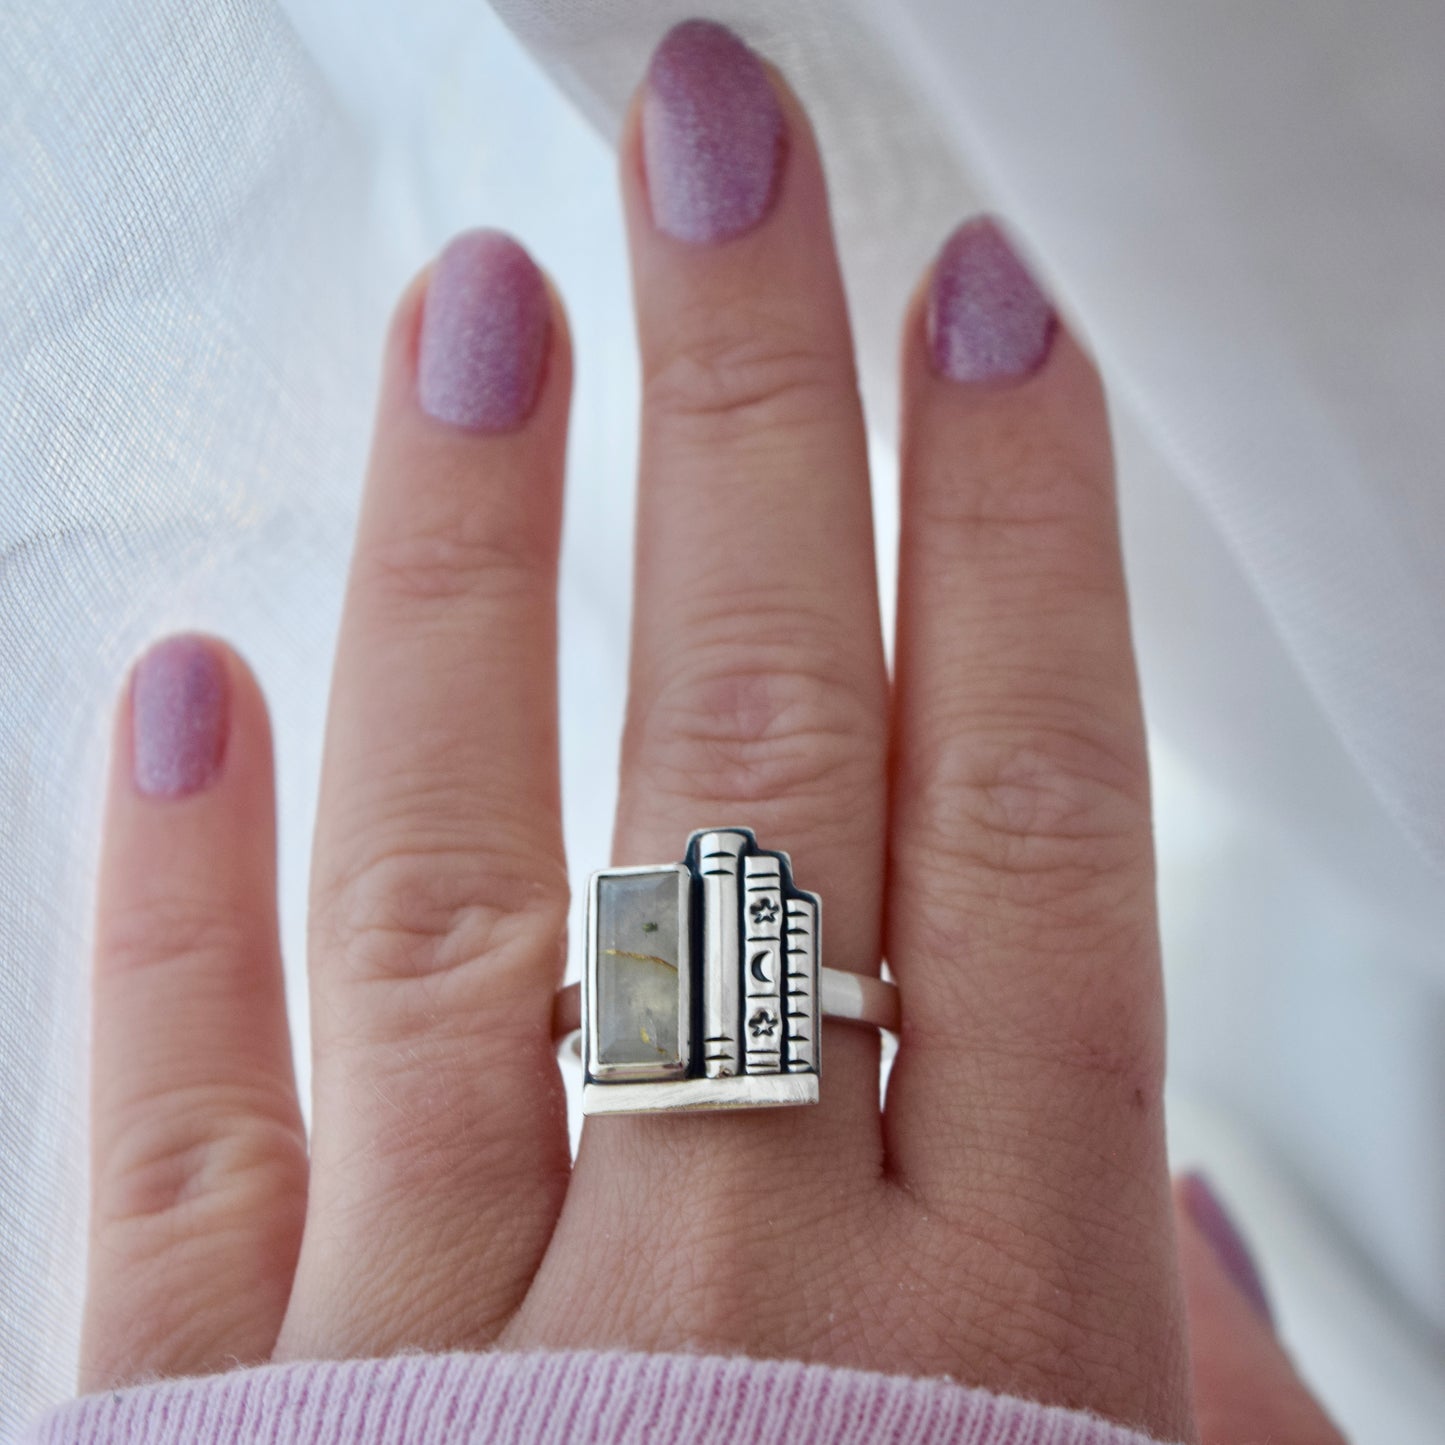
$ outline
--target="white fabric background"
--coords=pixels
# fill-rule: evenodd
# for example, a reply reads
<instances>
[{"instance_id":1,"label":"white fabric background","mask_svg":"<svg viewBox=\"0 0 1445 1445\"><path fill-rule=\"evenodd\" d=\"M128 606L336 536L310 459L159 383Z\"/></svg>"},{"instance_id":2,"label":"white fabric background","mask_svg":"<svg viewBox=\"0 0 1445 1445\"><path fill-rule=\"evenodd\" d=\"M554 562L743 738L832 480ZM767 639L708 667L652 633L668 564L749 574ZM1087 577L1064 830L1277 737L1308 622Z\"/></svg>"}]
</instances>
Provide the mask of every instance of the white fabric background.
<instances>
[{"instance_id":1,"label":"white fabric background","mask_svg":"<svg viewBox=\"0 0 1445 1445\"><path fill-rule=\"evenodd\" d=\"M1445 1408L1445 946L1445 493L1437 479L1445 447L1444 11L1426 0L1163 7L1113 0L1003 7L962 0L734 0L711 9L781 63L811 108L829 166L878 462L880 573L891 588L894 336L904 294L951 223L984 202L1004 211L1101 360L1116 407L1128 562L1156 761L1177 1155L1210 1160L1262 1243L1290 1339L1360 1441L1426 1442ZM636 384L609 139L653 42L693 8L676 0L499 0L498 11L544 69L537 70L480 0L230 0L197 8L174 0L0 0L0 804L8 835L0 861L0 1432L70 1391L83 1260L85 972L97 810L108 708L127 661L150 636L180 625L224 632L256 666L275 714L282 803L283 916L298 1035L305 1036L301 921L322 709L385 310L407 274L460 226L499 223L527 241L568 297L579 356L562 593L564 786L574 877L606 859L623 672Z\"/></svg>"}]
</instances>

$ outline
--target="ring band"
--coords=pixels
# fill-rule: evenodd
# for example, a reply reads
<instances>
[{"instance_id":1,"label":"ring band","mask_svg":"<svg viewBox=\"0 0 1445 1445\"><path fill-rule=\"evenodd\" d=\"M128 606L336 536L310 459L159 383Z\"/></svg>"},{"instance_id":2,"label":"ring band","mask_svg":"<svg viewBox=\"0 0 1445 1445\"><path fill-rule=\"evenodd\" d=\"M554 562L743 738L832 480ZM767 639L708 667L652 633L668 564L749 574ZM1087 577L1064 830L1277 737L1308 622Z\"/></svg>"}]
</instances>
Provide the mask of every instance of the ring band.
<instances>
[{"instance_id":1,"label":"ring band","mask_svg":"<svg viewBox=\"0 0 1445 1445\"><path fill-rule=\"evenodd\" d=\"M580 1027L584 1114L724 1109L817 1103L819 1093L823 1016L898 1031L899 991L889 982L821 967L821 899L795 886L788 854L760 848L750 827L695 829L680 863L596 871L591 877L587 897L587 943L582 983L559 991L554 1009L554 1032L561 1037Z\"/></svg>"},{"instance_id":2,"label":"ring band","mask_svg":"<svg viewBox=\"0 0 1445 1445\"><path fill-rule=\"evenodd\" d=\"M895 985L879 978L837 970L822 966L819 973L819 993L822 1016L827 1019L873 1027L897 1034L899 1028L899 995ZM554 1037L560 1047L581 1030L582 984L574 982L561 988L556 995L553 1023Z\"/></svg>"}]
</instances>

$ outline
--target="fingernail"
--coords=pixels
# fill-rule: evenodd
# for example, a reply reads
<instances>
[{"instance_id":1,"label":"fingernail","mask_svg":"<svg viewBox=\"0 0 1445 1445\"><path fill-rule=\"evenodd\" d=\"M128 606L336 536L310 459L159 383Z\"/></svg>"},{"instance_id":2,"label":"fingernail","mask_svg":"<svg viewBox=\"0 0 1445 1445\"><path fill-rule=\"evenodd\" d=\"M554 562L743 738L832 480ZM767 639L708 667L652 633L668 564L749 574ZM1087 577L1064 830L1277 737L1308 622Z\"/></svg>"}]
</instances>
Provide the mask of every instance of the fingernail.
<instances>
[{"instance_id":1,"label":"fingernail","mask_svg":"<svg viewBox=\"0 0 1445 1445\"><path fill-rule=\"evenodd\" d=\"M203 638L181 634L158 643L147 652L134 669L131 693L133 749L132 774L137 791L150 796L176 798L198 793L210 785L219 772L227 740L229 716L229 688L225 665L215 648Z\"/></svg>"},{"instance_id":2,"label":"fingernail","mask_svg":"<svg viewBox=\"0 0 1445 1445\"><path fill-rule=\"evenodd\" d=\"M767 73L757 56L726 27L709 21L691 20L674 27L655 49L647 74L642 113L643 155L653 222L664 232L683 241L713 243L736 236L754 227L771 209L786 136L783 115Z\"/></svg>"},{"instance_id":3,"label":"fingernail","mask_svg":"<svg viewBox=\"0 0 1445 1445\"><path fill-rule=\"evenodd\" d=\"M1054 309L1013 250L996 221L981 216L959 226L946 241L934 265L927 301L926 326L929 351L934 370L946 378L963 382L1019 380L1039 369L1047 355L1057 326Z\"/></svg>"},{"instance_id":4,"label":"fingernail","mask_svg":"<svg viewBox=\"0 0 1445 1445\"><path fill-rule=\"evenodd\" d=\"M1249 1247L1218 1196L1202 1174L1190 1172L1181 1178L1182 1197L1187 1214L1207 1241L1223 1269L1260 1316L1273 1327L1274 1319L1262 1278Z\"/></svg>"},{"instance_id":5,"label":"fingernail","mask_svg":"<svg viewBox=\"0 0 1445 1445\"><path fill-rule=\"evenodd\" d=\"M513 430L528 418L537 399L549 337L551 310L546 284L537 266L522 246L503 232L479 228L458 235L444 249L436 262L424 301L418 361L418 398L423 409L436 419L471 431L489 432Z\"/></svg>"}]
</instances>

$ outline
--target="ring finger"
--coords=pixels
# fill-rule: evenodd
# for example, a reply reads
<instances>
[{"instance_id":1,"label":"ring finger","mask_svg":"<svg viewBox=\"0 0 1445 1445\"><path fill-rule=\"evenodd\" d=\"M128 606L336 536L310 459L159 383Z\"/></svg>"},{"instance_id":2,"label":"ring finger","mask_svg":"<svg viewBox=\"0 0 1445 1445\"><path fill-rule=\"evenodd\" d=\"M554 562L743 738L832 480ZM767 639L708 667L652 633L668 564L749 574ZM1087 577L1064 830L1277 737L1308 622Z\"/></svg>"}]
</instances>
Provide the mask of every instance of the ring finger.
<instances>
[{"instance_id":1,"label":"ring finger","mask_svg":"<svg viewBox=\"0 0 1445 1445\"><path fill-rule=\"evenodd\" d=\"M674 29L657 51L622 138L622 186L630 231L643 390L632 652L614 859L620 865L676 859L695 827L750 824L764 847L790 851L799 884L824 897L829 967L876 972L879 951L887 692L877 601L864 426L821 166L804 114L785 86L723 27L694 21ZM705 1250L757 1244L756 1213L829 1208L839 1191L876 1181L881 1163L876 1035L829 1025L823 1102L815 1109L748 1110L710 1117L603 1118L588 1125L550 1266L562 1268L595 1232L599 1212L649 1230L660 1214ZM769 1311L729 1307L725 1318L689 1310L700 1344L757 1348L768 1341L735 1333L735 1320L765 1321ZM643 1341L652 1321L616 1321L617 1301L630 1296L599 1275L592 1263L610 1334ZM576 1309L545 1334L596 1340L596 1325ZM729 1181L762 1175L775 1181L750 1211ZM775 1269L730 1269L768 1291ZM696 1257L681 1240L669 1255L693 1270ZM630 1250L616 1242L607 1253L625 1272Z\"/></svg>"}]
</instances>

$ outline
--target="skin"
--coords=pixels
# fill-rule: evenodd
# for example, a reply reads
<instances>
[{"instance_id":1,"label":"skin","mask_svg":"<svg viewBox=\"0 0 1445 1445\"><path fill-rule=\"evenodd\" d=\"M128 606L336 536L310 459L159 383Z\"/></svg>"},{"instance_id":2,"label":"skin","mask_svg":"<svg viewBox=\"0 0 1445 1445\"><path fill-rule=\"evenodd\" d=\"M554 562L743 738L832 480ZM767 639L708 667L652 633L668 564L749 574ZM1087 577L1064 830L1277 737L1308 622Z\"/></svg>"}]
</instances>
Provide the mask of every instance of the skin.
<instances>
[{"instance_id":1,"label":"skin","mask_svg":"<svg viewBox=\"0 0 1445 1445\"><path fill-rule=\"evenodd\" d=\"M266 709L252 674L228 648L232 725L221 773L209 790L175 801L139 795L122 760L111 777L98 916L92 1241L81 1372L85 1390L260 1361L453 1348L603 1346L755 1353L954 1379L1096 1412L1170 1440L1338 1442L1271 1335L1171 1203L1162 1118L1163 1026L1145 745L1119 550L1106 408L1094 368L1065 330L1038 371L1018 383L950 383L928 364L922 277L902 324L902 523L896 676L886 674L875 586L866 442L821 170L806 116L776 74L790 142L774 208L756 229L718 246L680 243L651 225L635 101L620 149L644 376L632 656L613 862L669 859L699 821L745 819L826 899L830 966L873 972L886 954L902 987L904 1029L885 1108L877 1106L877 1037L829 1023L825 1099L816 1109L592 1121L573 1165L550 1029L568 906L556 752L555 595L571 353L558 297L539 402L523 427L485 436L433 421L416 404L417 341L426 272L401 297L386 344L382 394L336 660L313 862L310 925L314 1125L308 1153L293 1081L276 925L272 769ZM115 757L130 758L130 717L119 709ZM760 636L754 604L789 618Z\"/></svg>"}]
</instances>

